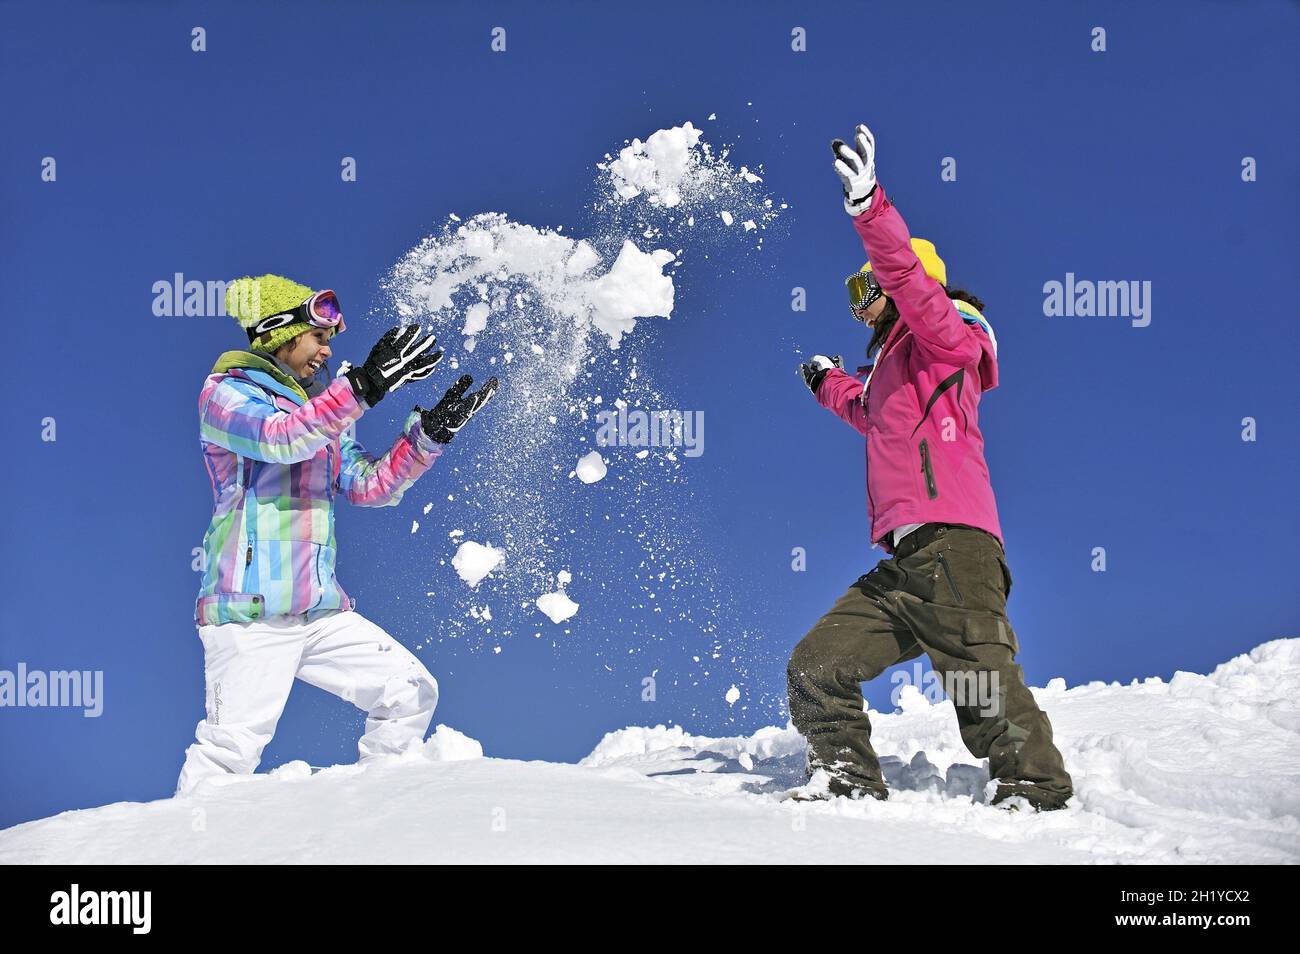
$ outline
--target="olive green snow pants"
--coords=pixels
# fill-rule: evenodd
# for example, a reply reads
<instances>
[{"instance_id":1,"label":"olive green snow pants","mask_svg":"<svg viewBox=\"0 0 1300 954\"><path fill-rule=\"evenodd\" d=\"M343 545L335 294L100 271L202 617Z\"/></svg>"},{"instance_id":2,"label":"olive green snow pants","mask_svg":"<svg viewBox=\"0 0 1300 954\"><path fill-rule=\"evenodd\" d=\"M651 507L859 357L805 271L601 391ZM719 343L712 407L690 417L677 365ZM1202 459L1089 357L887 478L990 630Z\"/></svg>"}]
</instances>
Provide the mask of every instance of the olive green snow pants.
<instances>
[{"instance_id":1,"label":"olive green snow pants","mask_svg":"<svg viewBox=\"0 0 1300 954\"><path fill-rule=\"evenodd\" d=\"M962 741L974 756L989 759L990 777L1004 781L994 798L1021 793L1037 804L1063 804L1073 791L1072 781L1053 742L1051 725L1025 684L1022 668L1014 661L1020 645L1005 613L1012 580L1001 544L988 532L960 525L926 524L904 537L895 553L856 581L795 647L788 666L789 705L793 724L808 741L810 765L826 768L842 783L883 795L885 784L870 739L871 729L860 684L875 678L890 667L926 653L955 707Z\"/></svg>"}]
</instances>

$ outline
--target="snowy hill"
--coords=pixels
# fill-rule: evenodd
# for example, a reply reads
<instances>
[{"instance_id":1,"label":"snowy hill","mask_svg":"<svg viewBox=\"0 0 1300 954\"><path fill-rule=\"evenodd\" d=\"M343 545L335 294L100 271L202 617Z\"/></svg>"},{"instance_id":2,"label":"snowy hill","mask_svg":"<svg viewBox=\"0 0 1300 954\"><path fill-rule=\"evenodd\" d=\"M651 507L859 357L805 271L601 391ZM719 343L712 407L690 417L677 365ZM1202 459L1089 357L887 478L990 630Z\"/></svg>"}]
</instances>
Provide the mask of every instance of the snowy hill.
<instances>
[{"instance_id":1,"label":"snowy hill","mask_svg":"<svg viewBox=\"0 0 1300 954\"><path fill-rule=\"evenodd\" d=\"M801 781L803 742L792 729L766 728L749 737L718 739L691 736L678 728L630 728L611 733L578 765L483 758L479 744L441 725L421 751L368 766L338 766L313 774L304 763L292 763L265 775L218 780L191 797L73 811L0 831L0 863L299 862L588 862L1043 863L1102 862L1293 863L1300 854L1300 638L1268 642L1204 675L1179 672L1169 683L1156 678L1128 685L1095 683L1067 689L1059 678L1033 692L1050 716L1077 793L1067 810L1040 815L1009 813L983 804L987 771L961 747L950 703L930 704L915 687L905 690L899 713L873 715L874 739L893 793L889 801L805 803L779 802L772 793Z\"/></svg>"}]
</instances>

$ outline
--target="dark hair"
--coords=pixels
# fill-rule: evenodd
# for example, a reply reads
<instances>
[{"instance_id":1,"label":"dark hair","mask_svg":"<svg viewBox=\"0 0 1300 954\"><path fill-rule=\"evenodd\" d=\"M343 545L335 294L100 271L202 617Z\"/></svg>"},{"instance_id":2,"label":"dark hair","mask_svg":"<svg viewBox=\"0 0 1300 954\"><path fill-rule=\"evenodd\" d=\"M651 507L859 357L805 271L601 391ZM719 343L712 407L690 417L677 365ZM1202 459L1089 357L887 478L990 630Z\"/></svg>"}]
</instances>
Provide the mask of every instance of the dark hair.
<instances>
[{"instance_id":1,"label":"dark hair","mask_svg":"<svg viewBox=\"0 0 1300 954\"><path fill-rule=\"evenodd\" d=\"M888 338L899 315L897 307L892 297L886 296L886 305L874 327L872 336L867 348L867 356L869 361L873 352ZM983 314L985 307L984 302L972 293L964 289L955 289L945 286L944 290L950 299L965 301Z\"/></svg>"},{"instance_id":2,"label":"dark hair","mask_svg":"<svg viewBox=\"0 0 1300 954\"><path fill-rule=\"evenodd\" d=\"M866 350L867 360L870 361L872 355L879 346L888 338L899 315L897 307L892 297L886 296L886 304L874 326L873 333Z\"/></svg>"},{"instance_id":3,"label":"dark hair","mask_svg":"<svg viewBox=\"0 0 1300 954\"><path fill-rule=\"evenodd\" d=\"M945 287L948 297L955 300L960 300L970 304L977 310L982 313L985 308L984 302L972 293L963 289L954 289Z\"/></svg>"}]
</instances>

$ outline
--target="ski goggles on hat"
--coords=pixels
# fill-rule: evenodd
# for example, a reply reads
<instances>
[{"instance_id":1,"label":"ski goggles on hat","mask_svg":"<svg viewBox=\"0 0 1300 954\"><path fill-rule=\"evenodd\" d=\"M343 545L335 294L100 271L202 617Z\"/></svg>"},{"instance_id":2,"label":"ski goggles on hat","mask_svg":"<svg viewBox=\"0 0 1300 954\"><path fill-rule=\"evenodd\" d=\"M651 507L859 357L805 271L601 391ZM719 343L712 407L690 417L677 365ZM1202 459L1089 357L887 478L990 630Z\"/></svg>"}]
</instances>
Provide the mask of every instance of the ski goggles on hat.
<instances>
[{"instance_id":1,"label":"ski goggles on hat","mask_svg":"<svg viewBox=\"0 0 1300 954\"><path fill-rule=\"evenodd\" d=\"M851 313L858 319L857 309L868 307L885 294L876 278L873 271L860 271L846 278L846 286L848 290Z\"/></svg>"},{"instance_id":2,"label":"ski goggles on hat","mask_svg":"<svg viewBox=\"0 0 1300 954\"><path fill-rule=\"evenodd\" d=\"M336 334L346 330L342 314L337 297L332 290L326 289L317 292L293 309L275 314L261 320L251 330L251 336L256 337L284 326L295 323L306 323L318 328L337 329Z\"/></svg>"}]
</instances>

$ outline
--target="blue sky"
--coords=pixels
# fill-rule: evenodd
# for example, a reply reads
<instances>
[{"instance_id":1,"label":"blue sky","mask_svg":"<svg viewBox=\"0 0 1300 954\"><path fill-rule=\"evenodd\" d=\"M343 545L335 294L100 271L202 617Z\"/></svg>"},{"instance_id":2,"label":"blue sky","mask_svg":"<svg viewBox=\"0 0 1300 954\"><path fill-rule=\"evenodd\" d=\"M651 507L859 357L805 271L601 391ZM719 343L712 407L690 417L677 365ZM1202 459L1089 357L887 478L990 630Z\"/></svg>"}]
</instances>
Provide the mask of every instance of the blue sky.
<instances>
[{"instance_id":1,"label":"blue sky","mask_svg":"<svg viewBox=\"0 0 1300 954\"><path fill-rule=\"evenodd\" d=\"M409 522L447 494L438 467L471 459L510 404L508 388L395 510L339 513L340 578L367 615L420 653L443 687L436 719L481 740L491 756L575 760L622 726L679 722L698 734L740 734L780 720L787 652L855 578L882 556L867 545L861 438L815 404L794 374L799 353L861 354L866 338L844 309L843 279L864 257L838 196L827 144L865 120L878 136L878 173L914 233L935 240L953 282L980 294L1000 340L1001 386L980 404L1014 585L1009 607L1029 683L1107 681L1208 669L1271 638L1300 635L1294 551L1299 430L1296 409L1297 77L1292 61L1300 15L1290 3L827 4L805 7L657 3L651 15L630 6L499 4L46 4L4 5L0 49L6 148L0 151L0 261L7 300L3 494L10 507L0 549L0 668L103 670L106 710L94 720L68 709L0 709L0 825L113 801L168 797L203 706L202 653L190 616L198 579L189 562L210 516L210 490L198 453L195 396L216 354L241 343L233 320L153 316L151 286L179 272L205 280L273 270L338 292L351 319L337 354L357 362L387 324L378 282L400 255L452 214L505 211L514 221L581 230L596 161L628 139L691 120L791 206L760 255L730 246L682 262L675 315L633 348L676 407L704 411L707 452L682 464L691 493L656 497L664 518L694 529L717 596L714 614L742 661L691 662L708 640L688 626L655 629L637 604L635 553L611 557L598 510L571 553L576 567L607 560L604 591L569 589L583 606L566 639L511 638L499 654L476 642L438 639L440 604L424 600L424 570L446 554ZM363 714L299 683L262 765L352 760ZM1085 280L1151 281L1151 322L1044 316L1043 284L1071 273ZM358 427L367 447L386 447L412 400L377 407ZM867 688L872 705L889 709L887 676ZM444 531L458 516L440 503L427 520ZM358 181L340 182L339 157L357 157ZM657 701L641 702L640 679L657 671ZM792 27L807 28L808 52L790 51ZM507 52L489 50L492 27L507 28ZM193 26L206 27L208 52L190 51ZM957 158L957 181L940 181L942 157ZM808 290L807 312L790 311L793 287ZM793 547L808 551L807 572L791 572ZM1096 546L1107 548L1107 572L1089 569ZM57 182L40 180L45 156L57 160ZM1089 49L1095 26L1106 28L1106 52ZM519 630L541 629L537 615L519 611ZM733 681L745 694L735 708L722 699ZM1246 156L1257 160L1257 182L1240 177ZM1257 440L1241 440L1244 417L1256 419ZM44 418L57 421L57 441L41 440Z\"/></svg>"}]
</instances>

